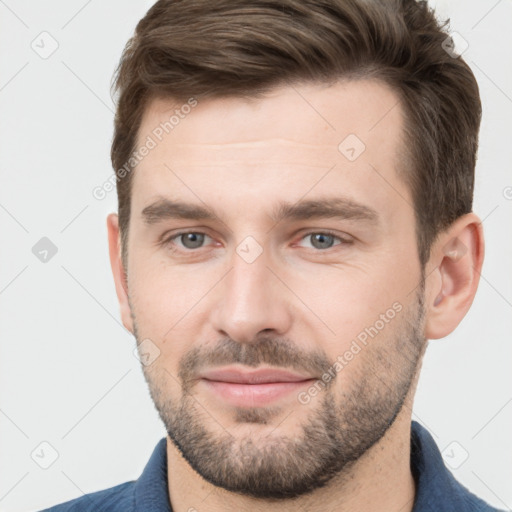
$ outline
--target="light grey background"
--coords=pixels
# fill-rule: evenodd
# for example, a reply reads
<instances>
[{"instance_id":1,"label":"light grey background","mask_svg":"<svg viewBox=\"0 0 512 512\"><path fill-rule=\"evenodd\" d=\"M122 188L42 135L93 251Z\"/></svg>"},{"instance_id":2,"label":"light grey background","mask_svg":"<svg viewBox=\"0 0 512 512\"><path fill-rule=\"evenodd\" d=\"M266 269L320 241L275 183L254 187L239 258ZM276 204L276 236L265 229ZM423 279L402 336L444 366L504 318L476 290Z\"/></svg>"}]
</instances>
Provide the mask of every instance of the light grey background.
<instances>
[{"instance_id":1,"label":"light grey background","mask_svg":"<svg viewBox=\"0 0 512 512\"><path fill-rule=\"evenodd\" d=\"M137 359L133 355L135 340L121 325L107 251L106 214L117 209L115 191L99 202L91 192L111 175L109 155L114 110L109 91L111 77L124 45L152 1L32 1L0 0L0 223L1 229L0 270L0 454L0 511L36 510L138 477L158 440L166 434L149 396ZM512 375L511 369L512 263L512 70L510 65L512 1L437 1L440 17L451 17L451 27L470 44L464 55L479 81L484 109L476 183L474 210L483 220L487 251L479 289L470 312L451 336L430 342L417 395L413 418L428 427L451 466L456 477L475 493L499 508L512 508ZM45 263L36 258L31 248L43 237L48 237L59 251ZM52 449L40 443L49 442L59 457L47 470L38 465L51 463ZM54 38L59 47L45 60L38 53L51 50Z\"/></svg>"}]
</instances>

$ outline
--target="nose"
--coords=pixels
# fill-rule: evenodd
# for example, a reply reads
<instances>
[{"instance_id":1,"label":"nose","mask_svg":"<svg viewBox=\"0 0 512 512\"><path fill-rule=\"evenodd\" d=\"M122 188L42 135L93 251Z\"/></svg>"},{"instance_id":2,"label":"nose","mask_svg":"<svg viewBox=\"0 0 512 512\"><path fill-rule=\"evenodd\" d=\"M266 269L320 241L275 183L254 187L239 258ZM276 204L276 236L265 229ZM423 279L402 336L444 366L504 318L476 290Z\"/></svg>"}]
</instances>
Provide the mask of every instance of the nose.
<instances>
[{"instance_id":1,"label":"nose","mask_svg":"<svg viewBox=\"0 0 512 512\"><path fill-rule=\"evenodd\" d=\"M269 268L269 259L264 252L255 260L249 263L235 251L231 261L231 269L218 286L217 295L217 300L212 313L213 326L220 335L241 343L249 343L255 340L264 333L268 335L283 335L290 329L291 321L290 298L286 288L276 276L276 270Z\"/></svg>"}]
</instances>

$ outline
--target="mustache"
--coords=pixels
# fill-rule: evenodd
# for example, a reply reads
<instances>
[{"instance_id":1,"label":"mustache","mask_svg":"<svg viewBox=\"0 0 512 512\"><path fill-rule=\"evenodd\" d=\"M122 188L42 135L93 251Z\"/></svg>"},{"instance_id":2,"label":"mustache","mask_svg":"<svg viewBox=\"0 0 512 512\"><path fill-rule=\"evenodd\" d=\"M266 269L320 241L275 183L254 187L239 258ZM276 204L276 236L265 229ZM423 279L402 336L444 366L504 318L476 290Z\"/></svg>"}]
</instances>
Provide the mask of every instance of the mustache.
<instances>
[{"instance_id":1,"label":"mustache","mask_svg":"<svg viewBox=\"0 0 512 512\"><path fill-rule=\"evenodd\" d=\"M189 387L190 383L195 380L202 369L233 364L239 364L254 367L264 364L308 374L319 378L333 366L326 353L320 350L310 352L302 350L294 343L289 340L264 337L254 342L248 343L240 343L228 338L222 339L214 346L195 347L181 358L178 375L185 390Z\"/></svg>"}]
</instances>

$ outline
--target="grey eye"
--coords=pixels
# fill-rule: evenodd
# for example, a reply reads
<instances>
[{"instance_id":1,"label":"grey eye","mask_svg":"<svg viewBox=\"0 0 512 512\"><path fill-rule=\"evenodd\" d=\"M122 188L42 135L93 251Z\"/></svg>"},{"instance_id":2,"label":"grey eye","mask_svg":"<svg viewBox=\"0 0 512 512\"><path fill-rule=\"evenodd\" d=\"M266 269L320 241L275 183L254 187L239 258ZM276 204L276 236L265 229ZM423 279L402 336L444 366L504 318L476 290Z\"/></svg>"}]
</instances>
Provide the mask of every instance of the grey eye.
<instances>
[{"instance_id":1,"label":"grey eye","mask_svg":"<svg viewBox=\"0 0 512 512\"><path fill-rule=\"evenodd\" d=\"M335 236L323 233L316 233L308 235L314 248L321 249L327 249L332 247L334 242Z\"/></svg>"},{"instance_id":2,"label":"grey eye","mask_svg":"<svg viewBox=\"0 0 512 512\"><path fill-rule=\"evenodd\" d=\"M205 235L201 233L196 233L190 232L192 233L184 233L179 236L181 242L185 248L192 249L199 248L203 244Z\"/></svg>"}]
</instances>

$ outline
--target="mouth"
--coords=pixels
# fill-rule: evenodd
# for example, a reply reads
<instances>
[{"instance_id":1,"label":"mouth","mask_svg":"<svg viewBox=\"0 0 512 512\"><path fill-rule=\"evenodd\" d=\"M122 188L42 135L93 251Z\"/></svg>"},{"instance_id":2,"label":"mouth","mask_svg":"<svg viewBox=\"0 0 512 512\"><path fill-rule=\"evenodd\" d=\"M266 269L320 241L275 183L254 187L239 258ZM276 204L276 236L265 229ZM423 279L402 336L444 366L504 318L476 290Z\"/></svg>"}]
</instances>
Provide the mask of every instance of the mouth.
<instances>
[{"instance_id":1,"label":"mouth","mask_svg":"<svg viewBox=\"0 0 512 512\"><path fill-rule=\"evenodd\" d=\"M282 398L290 396L294 391L298 393L300 389L313 383L318 378L307 375L302 375L285 370L268 368L252 371L243 371L232 368L227 368L207 371L201 374L201 381L208 391L223 402L240 407L252 407L263 406Z\"/></svg>"}]
</instances>

